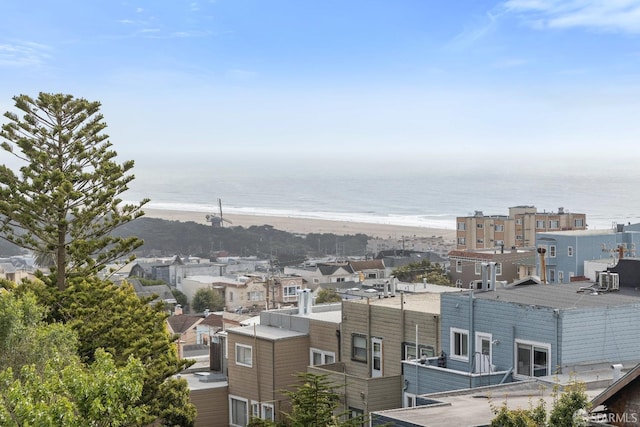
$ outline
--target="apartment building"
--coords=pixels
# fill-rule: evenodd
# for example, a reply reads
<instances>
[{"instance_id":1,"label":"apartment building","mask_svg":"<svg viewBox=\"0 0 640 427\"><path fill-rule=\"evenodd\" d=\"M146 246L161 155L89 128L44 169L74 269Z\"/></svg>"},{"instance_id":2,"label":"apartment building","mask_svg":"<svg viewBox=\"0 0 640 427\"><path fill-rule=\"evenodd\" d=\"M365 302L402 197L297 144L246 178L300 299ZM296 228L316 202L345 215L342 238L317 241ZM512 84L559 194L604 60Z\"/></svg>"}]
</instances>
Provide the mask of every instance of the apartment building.
<instances>
[{"instance_id":1,"label":"apartment building","mask_svg":"<svg viewBox=\"0 0 640 427\"><path fill-rule=\"evenodd\" d=\"M536 206L517 206L509 208L509 215L486 215L481 211L475 211L474 215L456 218L456 249L461 250L470 250L495 248L528 247L534 246L536 233L569 230L583 230L587 229L586 214L569 212L560 207L557 212L538 212Z\"/></svg>"}]
</instances>

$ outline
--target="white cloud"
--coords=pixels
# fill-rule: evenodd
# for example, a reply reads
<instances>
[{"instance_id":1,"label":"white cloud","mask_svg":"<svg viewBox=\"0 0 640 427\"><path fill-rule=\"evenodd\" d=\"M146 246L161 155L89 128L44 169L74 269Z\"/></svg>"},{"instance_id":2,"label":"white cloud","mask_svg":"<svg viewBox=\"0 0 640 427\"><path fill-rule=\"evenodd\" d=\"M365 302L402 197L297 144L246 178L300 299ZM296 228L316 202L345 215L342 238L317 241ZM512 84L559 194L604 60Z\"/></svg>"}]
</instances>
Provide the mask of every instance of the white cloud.
<instances>
[{"instance_id":1,"label":"white cloud","mask_svg":"<svg viewBox=\"0 0 640 427\"><path fill-rule=\"evenodd\" d=\"M585 28L601 31L631 33L636 34L640 33L640 0L574 0L570 1L562 0L508 0L503 5L506 11L520 14L523 19L535 28Z\"/></svg>"},{"instance_id":2,"label":"white cloud","mask_svg":"<svg viewBox=\"0 0 640 427\"><path fill-rule=\"evenodd\" d=\"M16 41L18 42L0 44L0 66L9 66L18 67L42 65L47 60L51 58L51 47L38 43L26 41Z\"/></svg>"}]
</instances>

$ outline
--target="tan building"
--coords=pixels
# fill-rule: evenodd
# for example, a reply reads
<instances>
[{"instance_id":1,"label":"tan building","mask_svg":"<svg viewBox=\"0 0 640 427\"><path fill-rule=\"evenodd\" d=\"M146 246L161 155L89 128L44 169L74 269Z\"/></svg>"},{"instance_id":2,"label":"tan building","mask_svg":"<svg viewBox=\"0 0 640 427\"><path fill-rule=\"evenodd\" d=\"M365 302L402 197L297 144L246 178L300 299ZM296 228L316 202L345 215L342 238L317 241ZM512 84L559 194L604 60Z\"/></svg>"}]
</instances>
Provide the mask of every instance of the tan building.
<instances>
[{"instance_id":1,"label":"tan building","mask_svg":"<svg viewBox=\"0 0 640 427\"><path fill-rule=\"evenodd\" d=\"M297 386L296 373L305 372L308 365L316 363L333 363L340 353L337 335L341 317L340 304L331 304L316 306L311 309L311 300L308 292L304 308L263 311L260 316L260 324L251 326L227 329L229 398L229 426L246 426L250 416L254 416L278 422L282 419L282 411L288 411L289 406L288 399L281 390L294 390Z\"/></svg>"},{"instance_id":2,"label":"tan building","mask_svg":"<svg viewBox=\"0 0 640 427\"><path fill-rule=\"evenodd\" d=\"M394 297L353 300L345 300L342 304L341 346L341 356L338 363L309 367L308 371L321 374L328 374L337 386L344 386L343 410L353 415L367 414L373 411L395 408L411 405L411 400L416 397L403 395L402 360L413 360L423 358L436 357L440 352L439 341L440 293L421 293L419 294L398 294ZM456 290L446 286L447 290Z\"/></svg>"},{"instance_id":3,"label":"tan building","mask_svg":"<svg viewBox=\"0 0 640 427\"><path fill-rule=\"evenodd\" d=\"M571 213L560 207L557 212L538 212L536 206L517 206L509 208L509 215L484 215L482 211L476 211L473 216L460 217L456 218L456 250L462 250L493 249L491 248L531 247L535 246L535 233L540 232L570 230L585 230L587 226L585 213Z\"/></svg>"},{"instance_id":4,"label":"tan building","mask_svg":"<svg viewBox=\"0 0 640 427\"><path fill-rule=\"evenodd\" d=\"M457 250L449 252L450 268L450 278L457 288L469 288L478 289L477 283L483 280L483 264L495 263L495 280L498 282L504 282L511 283L523 277L523 268L533 266L535 272L535 262L536 252L532 250L513 248L506 250L498 249L474 250L459 251ZM525 270L531 275L532 271L530 268ZM487 275L484 280L491 280Z\"/></svg>"}]
</instances>

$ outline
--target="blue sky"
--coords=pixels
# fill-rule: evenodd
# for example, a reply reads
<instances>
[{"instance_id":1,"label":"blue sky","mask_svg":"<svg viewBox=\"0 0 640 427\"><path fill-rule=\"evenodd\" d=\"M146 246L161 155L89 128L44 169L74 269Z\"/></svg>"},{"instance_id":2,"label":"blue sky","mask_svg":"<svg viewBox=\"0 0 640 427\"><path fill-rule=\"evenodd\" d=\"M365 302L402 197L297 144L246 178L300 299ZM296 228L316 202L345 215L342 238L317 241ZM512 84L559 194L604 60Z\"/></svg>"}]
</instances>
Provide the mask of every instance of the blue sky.
<instances>
[{"instance_id":1,"label":"blue sky","mask_svg":"<svg viewBox=\"0 0 640 427\"><path fill-rule=\"evenodd\" d=\"M578 0L442 1L418 0L314 0L116 1L37 0L0 2L0 110L12 109L12 95L62 92L102 102L112 144L121 157L149 167L156 161L181 165L192 160L222 159L237 163L311 160L365 164L390 161L419 166L439 155L438 168L460 168L467 157L491 165L498 159L509 165L547 156L563 162L577 158L583 161L619 158L637 160L636 142L640 129L640 0Z\"/></svg>"}]
</instances>

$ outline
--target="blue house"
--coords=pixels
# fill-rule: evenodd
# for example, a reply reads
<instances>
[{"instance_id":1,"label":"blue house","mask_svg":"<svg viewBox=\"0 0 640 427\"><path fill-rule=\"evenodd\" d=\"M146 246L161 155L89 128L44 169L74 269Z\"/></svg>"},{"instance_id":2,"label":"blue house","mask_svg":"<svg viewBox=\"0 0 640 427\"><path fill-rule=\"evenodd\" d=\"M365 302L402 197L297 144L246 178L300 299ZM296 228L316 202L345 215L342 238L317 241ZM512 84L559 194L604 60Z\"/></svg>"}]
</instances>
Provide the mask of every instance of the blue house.
<instances>
[{"instance_id":1,"label":"blue house","mask_svg":"<svg viewBox=\"0 0 640 427\"><path fill-rule=\"evenodd\" d=\"M620 225L610 230L579 230L536 233L536 248L544 248L544 261L539 256L536 261L539 276L546 277L547 283L569 283L572 277L581 277L585 275L584 262L604 258L609 258L618 254L620 247L623 248L624 256L636 256L635 249L640 242L640 224ZM541 269L544 262L545 268L544 275Z\"/></svg>"},{"instance_id":2,"label":"blue house","mask_svg":"<svg viewBox=\"0 0 640 427\"><path fill-rule=\"evenodd\" d=\"M441 347L443 351L440 357L421 361L403 361L405 394L414 395L418 405L422 394L493 385L538 377L545 377L608 364L634 365L640 357L640 333L637 326L640 322L640 291L631 287L622 287L616 292L597 292L586 282L576 282L560 286L540 284L532 280L527 284L498 288L493 291L449 293L441 295Z\"/></svg>"}]
</instances>

